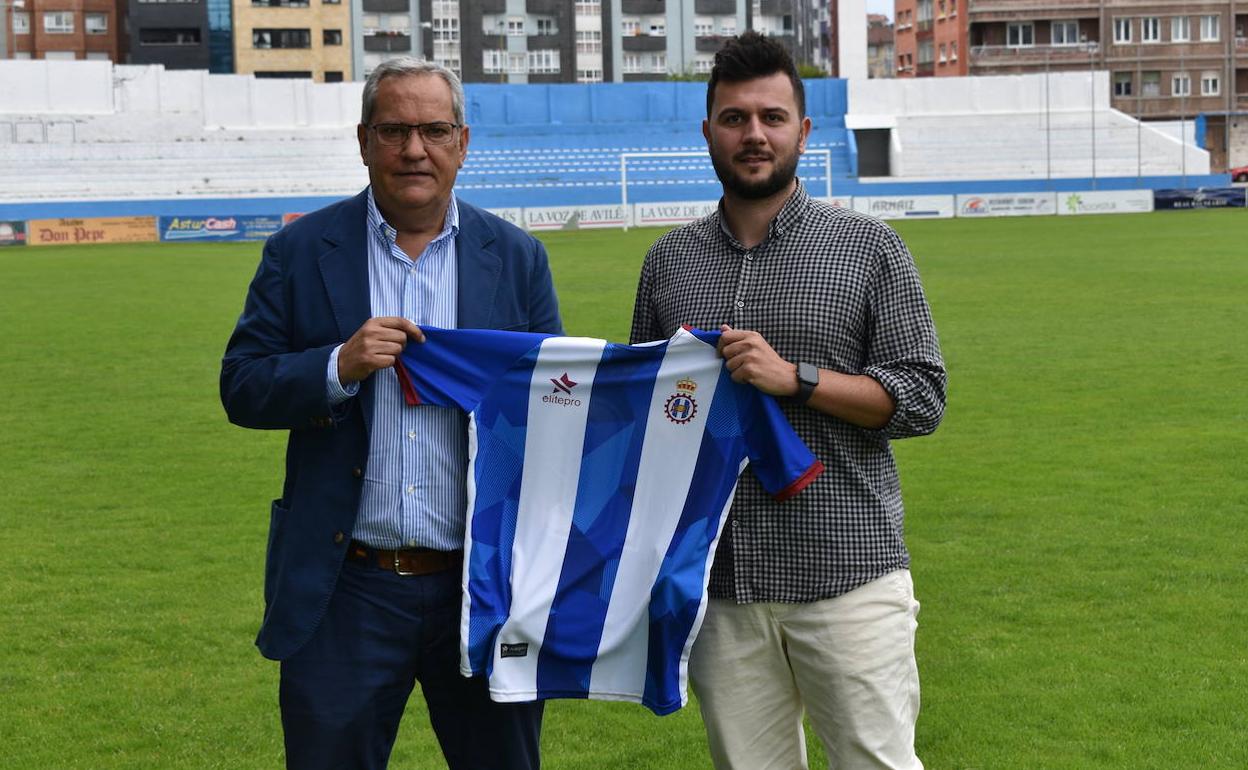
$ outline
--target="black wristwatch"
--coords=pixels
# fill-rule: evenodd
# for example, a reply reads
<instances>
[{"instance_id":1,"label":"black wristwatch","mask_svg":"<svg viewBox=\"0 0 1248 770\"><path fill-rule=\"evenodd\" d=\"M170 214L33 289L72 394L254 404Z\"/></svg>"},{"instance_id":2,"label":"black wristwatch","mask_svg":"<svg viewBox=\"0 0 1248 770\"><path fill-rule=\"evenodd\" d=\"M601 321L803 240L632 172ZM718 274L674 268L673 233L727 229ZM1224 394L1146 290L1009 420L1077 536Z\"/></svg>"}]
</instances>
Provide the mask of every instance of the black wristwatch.
<instances>
[{"instance_id":1,"label":"black wristwatch","mask_svg":"<svg viewBox=\"0 0 1248 770\"><path fill-rule=\"evenodd\" d=\"M800 403L805 404L810 400L819 382L819 369L812 364L805 362L799 362L797 366L798 384L798 391L794 398Z\"/></svg>"}]
</instances>

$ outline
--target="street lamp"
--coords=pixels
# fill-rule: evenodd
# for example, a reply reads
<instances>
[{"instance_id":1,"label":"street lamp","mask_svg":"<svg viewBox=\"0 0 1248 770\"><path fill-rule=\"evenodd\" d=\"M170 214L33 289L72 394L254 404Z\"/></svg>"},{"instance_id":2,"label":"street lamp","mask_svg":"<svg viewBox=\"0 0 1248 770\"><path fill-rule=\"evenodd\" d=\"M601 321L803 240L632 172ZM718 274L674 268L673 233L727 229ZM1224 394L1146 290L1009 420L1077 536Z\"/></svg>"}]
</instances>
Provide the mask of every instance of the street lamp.
<instances>
[{"instance_id":1,"label":"street lamp","mask_svg":"<svg viewBox=\"0 0 1248 770\"><path fill-rule=\"evenodd\" d=\"M7 35L12 26L11 18L9 13L10 9L16 10L25 8L25 0L12 0L12 2L4 2L4 0L0 0L0 60L8 58L7 49Z\"/></svg>"}]
</instances>

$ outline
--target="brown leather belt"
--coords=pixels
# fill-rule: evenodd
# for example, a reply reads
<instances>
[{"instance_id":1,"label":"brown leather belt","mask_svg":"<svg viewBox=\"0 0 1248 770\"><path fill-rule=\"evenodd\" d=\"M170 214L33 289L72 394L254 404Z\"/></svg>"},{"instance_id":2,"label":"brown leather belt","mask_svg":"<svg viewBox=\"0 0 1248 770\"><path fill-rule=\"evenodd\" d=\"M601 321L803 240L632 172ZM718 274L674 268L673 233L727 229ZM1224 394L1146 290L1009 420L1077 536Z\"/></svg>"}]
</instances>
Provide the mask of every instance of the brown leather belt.
<instances>
[{"instance_id":1,"label":"brown leather belt","mask_svg":"<svg viewBox=\"0 0 1248 770\"><path fill-rule=\"evenodd\" d=\"M432 574L460 568L463 562L463 551L441 551L424 548L413 548L396 550L376 549L352 539L346 554L347 558L352 561L407 576L418 576Z\"/></svg>"}]
</instances>

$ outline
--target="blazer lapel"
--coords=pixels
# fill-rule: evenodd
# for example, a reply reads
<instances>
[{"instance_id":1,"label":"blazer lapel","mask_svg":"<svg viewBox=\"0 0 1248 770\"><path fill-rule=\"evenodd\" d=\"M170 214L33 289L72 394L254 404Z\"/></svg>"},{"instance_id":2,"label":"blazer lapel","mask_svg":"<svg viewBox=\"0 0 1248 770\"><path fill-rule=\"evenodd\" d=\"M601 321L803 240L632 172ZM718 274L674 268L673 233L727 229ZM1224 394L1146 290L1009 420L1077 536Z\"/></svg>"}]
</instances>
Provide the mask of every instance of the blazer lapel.
<instances>
[{"instance_id":1,"label":"blazer lapel","mask_svg":"<svg viewBox=\"0 0 1248 770\"><path fill-rule=\"evenodd\" d=\"M494 307L502 268L501 258L493 251L492 245L495 239L493 228L474 207L459 200L458 204L460 213L460 227L456 242L456 250L458 285L457 294L457 327L462 328L492 328Z\"/></svg>"},{"instance_id":2,"label":"blazer lapel","mask_svg":"<svg viewBox=\"0 0 1248 770\"><path fill-rule=\"evenodd\" d=\"M371 305L369 287L367 229L367 190L358 195L344 206L322 234L327 247L319 259L319 267L335 322L344 341L354 334L371 316ZM360 400L366 425L371 422L372 406L371 377L361 384Z\"/></svg>"}]
</instances>

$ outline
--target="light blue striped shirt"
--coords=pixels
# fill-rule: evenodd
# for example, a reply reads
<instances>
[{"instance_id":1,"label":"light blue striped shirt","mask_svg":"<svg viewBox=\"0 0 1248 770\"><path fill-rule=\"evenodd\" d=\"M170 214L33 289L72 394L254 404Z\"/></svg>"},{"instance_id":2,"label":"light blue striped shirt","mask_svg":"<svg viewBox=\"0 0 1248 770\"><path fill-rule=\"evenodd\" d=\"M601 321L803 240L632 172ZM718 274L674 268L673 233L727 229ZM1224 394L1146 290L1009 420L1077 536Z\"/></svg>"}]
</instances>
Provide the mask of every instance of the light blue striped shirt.
<instances>
[{"instance_id":1,"label":"light blue striped shirt","mask_svg":"<svg viewBox=\"0 0 1248 770\"><path fill-rule=\"evenodd\" d=\"M457 409L423 405L407 408L393 367L374 372L374 398L368 461L353 538L374 547L391 549L417 546L452 551L463 547L466 503L467 436L465 415ZM455 329L457 322L457 279L455 238L459 228L459 211L452 195L443 229L414 261L395 243L396 230L382 219L370 188L368 194L368 261L371 316L401 316L419 324ZM340 403L358 393L358 382L344 389L337 378L338 346L329 359L327 389L331 405Z\"/></svg>"}]
</instances>

